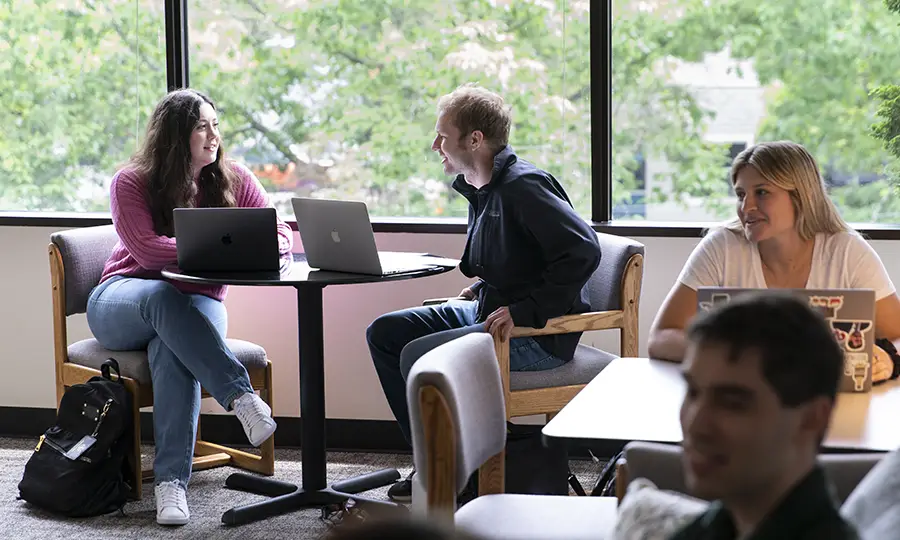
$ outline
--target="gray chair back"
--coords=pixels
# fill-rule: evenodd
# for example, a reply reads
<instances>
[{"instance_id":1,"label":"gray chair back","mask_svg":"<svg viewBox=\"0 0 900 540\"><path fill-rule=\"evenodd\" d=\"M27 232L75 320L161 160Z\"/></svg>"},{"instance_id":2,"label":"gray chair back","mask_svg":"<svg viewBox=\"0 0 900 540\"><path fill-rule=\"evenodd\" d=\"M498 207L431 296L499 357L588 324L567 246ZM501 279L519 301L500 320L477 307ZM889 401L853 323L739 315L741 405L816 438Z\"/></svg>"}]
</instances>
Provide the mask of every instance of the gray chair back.
<instances>
[{"instance_id":1,"label":"gray chair back","mask_svg":"<svg viewBox=\"0 0 900 540\"><path fill-rule=\"evenodd\" d=\"M623 310L621 290L622 280L629 260L636 254L644 255L644 245L630 238L601 233L596 233L601 251L601 260L598 267L590 278L585 286L592 311Z\"/></svg>"},{"instance_id":2,"label":"gray chair back","mask_svg":"<svg viewBox=\"0 0 900 540\"><path fill-rule=\"evenodd\" d=\"M407 379L407 389L415 466L418 478L428 479L426 447L423 421L419 401L419 390L427 385L437 387L448 403L455 431L457 472L456 489L457 494L464 488L471 474L492 457L504 449L506 441L506 413L499 367L491 334L475 333L464 336L435 348L424 355L415 363Z\"/></svg>"},{"instance_id":3,"label":"gray chair back","mask_svg":"<svg viewBox=\"0 0 900 540\"><path fill-rule=\"evenodd\" d=\"M106 225L68 230L52 234L50 240L58 249L63 263L65 292L65 310L67 316L85 312L88 298L92 289L98 284L105 264L111 255L118 240L117 234L113 225Z\"/></svg>"},{"instance_id":4,"label":"gray chair back","mask_svg":"<svg viewBox=\"0 0 900 540\"><path fill-rule=\"evenodd\" d=\"M660 489L684 493L690 493L685 483L681 446L674 445L637 441L626 444L623 451L627 466L628 483L637 478L645 478L651 481ZM873 452L869 453L819 454L818 462L826 472L839 502L845 501L864 477L881 461L885 454Z\"/></svg>"}]
</instances>

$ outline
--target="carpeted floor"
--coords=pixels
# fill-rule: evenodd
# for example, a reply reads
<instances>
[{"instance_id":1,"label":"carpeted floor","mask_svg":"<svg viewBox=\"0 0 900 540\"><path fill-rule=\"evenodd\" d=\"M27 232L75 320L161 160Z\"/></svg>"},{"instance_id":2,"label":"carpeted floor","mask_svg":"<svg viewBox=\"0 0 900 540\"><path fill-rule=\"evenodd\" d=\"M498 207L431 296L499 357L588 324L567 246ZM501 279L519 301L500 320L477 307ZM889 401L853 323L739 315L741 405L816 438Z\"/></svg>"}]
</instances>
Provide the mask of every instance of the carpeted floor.
<instances>
[{"instance_id":1,"label":"carpeted floor","mask_svg":"<svg viewBox=\"0 0 900 540\"><path fill-rule=\"evenodd\" d=\"M67 519L57 518L16 499L18 494L17 485L21 478L25 464L33 450L37 440L0 438L0 537L17 539L109 539L130 538L153 539L169 538L190 539L292 539L318 539L328 528L318 509L304 510L237 527L226 527L221 522L222 513L234 506L265 499L258 496L224 488L225 479L234 469L227 467L198 472L193 475L188 492L188 501L192 516L189 525L176 528L164 528L155 524L155 508L152 484L144 484L143 500L126 504L124 517L118 514L84 519ZM328 476L329 482L385 468L396 467L405 476L411 468L411 455L333 452L329 453ZM276 479L300 482L301 468L300 450L276 450ZM586 490L592 487L597 475L598 466L588 461L572 461L571 468ZM367 493L371 498L386 499L387 487ZM146 447L144 459L148 462L152 459L152 447Z\"/></svg>"}]
</instances>

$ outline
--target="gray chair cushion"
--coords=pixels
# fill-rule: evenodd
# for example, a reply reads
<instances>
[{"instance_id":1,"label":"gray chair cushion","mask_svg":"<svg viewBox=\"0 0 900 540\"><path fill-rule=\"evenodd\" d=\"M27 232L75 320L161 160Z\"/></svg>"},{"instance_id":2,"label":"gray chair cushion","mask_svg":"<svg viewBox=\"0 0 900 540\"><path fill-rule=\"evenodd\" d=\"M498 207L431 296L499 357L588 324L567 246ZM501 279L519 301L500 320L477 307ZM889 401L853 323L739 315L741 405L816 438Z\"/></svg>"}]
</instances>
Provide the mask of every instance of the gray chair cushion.
<instances>
[{"instance_id":1,"label":"gray chair cushion","mask_svg":"<svg viewBox=\"0 0 900 540\"><path fill-rule=\"evenodd\" d=\"M586 285L589 303L592 311L623 310L621 295L621 282L627 263L634 254L644 254L644 245L630 238L600 233L596 233L601 250L601 260L598 267L592 275Z\"/></svg>"},{"instance_id":2,"label":"gray chair cushion","mask_svg":"<svg viewBox=\"0 0 900 540\"><path fill-rule=\"evenodd\" d=\"M557 368L548 370L538 371L510 372L510 390L515 391L585 384L589 382L607 366L616 356L583 344L579 344L572 360Z\"/></svg>"},{"instance_id":3,"label":"gray chair cushion","mask_svg":"<svg viewBox=\"0 0 900 540\"><path fill-rule=\"evenodd\" d=\"M612 497L580 497L502 494L477 497L459 509L455 516L456 526L462 531L484 539L523 540L597 540L612 539L611 533L616 523L617 501Z\"/></svg>"},{"instance_id":4,"label":"gray chair cushion","mask_svg":"<svg viewBox=\"0 0 900 540\"><path fill-rule=\"evenodd\" d=\"M51 240L60 251L65 274L64 281L65 287L66 315L85 312L89 294L99 281L104 267L118 241L117 233L112 225L88 227L58 232L51 235Z\"/></svg>"},{"instance_id":5,"label":"gray chair cushion","mask_svg":"<svg viewBox=\"0 0 900 540\"><path fill-rule=\"evenodd\" d=\"M881 455L882 459L862 480L848 498L841 509L842 516L856 527L862 538L869 540L897 538L900 530L900 450L896 450L886 455Z\"/></svg>"},{"instance_id":6,"label":"gray chair cushion","mask_svg":"<svg viewBox=\"0 0 900 540\"><path fill-rule=\"evenodd\" d=\"M414 459L418 477L426 479L428 475L426 446L424 436L424 421L419 403L419 390L426 386L436 386L446 399L455 428L455 438L457 442L457 466L456 493L460 492L465 486L470 475L491 457L505 448L506 436L506 416L503 389L492 337L485 333L473 333L443 344L424 354L413 366L407 380L407 392Z\"/></svg>"},{"instance_id":7,"label":"gray chair cushion","mask_svg":"<svg viewBox=\"0 0 900 540\"><path fill-rule=\"evenodd\" d=\"M141 384L150 384L151 380L148 359L146 350L124 351L113 351L103 348L96 339L85 339L68 346L68 354L69 362L99 370L103 362L110 357L116 359L124 376L135 379ZM267 362L266 351L260 346L250 342L234 339L227 339L226 343L237 358L248 370L265 367Z\"/></svg>"}]
</instances>

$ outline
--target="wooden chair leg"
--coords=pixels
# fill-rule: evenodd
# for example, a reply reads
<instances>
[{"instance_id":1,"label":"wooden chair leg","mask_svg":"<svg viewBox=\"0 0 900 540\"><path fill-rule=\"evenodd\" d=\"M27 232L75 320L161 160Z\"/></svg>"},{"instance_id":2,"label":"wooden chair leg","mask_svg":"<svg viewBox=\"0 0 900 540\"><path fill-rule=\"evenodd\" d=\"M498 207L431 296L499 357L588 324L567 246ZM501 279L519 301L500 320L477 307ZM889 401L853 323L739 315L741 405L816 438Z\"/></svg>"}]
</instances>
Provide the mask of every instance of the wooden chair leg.
<instances>
[{"instance_id":1,"label":"wooden chair leg","mask_svg":"<svg viewBox=\"0 0 900 540\"><path fill-rule=\"evenodd\" d=\"M478 472L479 476L478 491L479 496L490 494L500 494L504 493L505 487L505 449L491 457L480 467Z\"/></svg>"},{"instance_id":2,"label":"wooden chair leg","mask_svg":"<svg viewBox=\"0 0 900 540\"><path fill-rule=\"evenodd\" d=\"M136 500L140 500L142 496L143 473L142 468L141 437L140 407L139 404L139 390L137 385L126 382L126 387L131 394L132 398L132 412L133 416L132 439L132 450L127 458L129 462L130 469L132 474L130 481L132 485L131 496Z\"/></svg>"},{"instance_id":3,"label":"wooden chair leg","mask_svg":"<svg viewBox=\"0 0 900 540\"><path fill-rule=\"evenodd\" d=\"M202 440L200 419L198 419L197 431L194 449L194 457L192 463L192 471L199 471L225 465L229 465L267 476L273 476L275 471L274 435L265 441L260 447L260 453L258 454L221 445ZM260 389L260 396L272 409L273 405L273 393L272 366L270 361L265 369L265 380L264 387ZM153 480L153 470L147 470L142 473L143 480L147 482Z\"/></svg>"},{"instance_id":4,"label":"wooden chair leg","mask_svg":"<svg viewBox=\"0 0 900 540\"><path fill-rule=\"evenodd\" d=\"M274 435L262 443L259 454L248 452L201 440L198 433L198 437L195 448L194 470L201 470L227 464L236 467L267 476L273 476L275 467ZM274 404L273 395L272 366L270 361L265 369L265 382L264 387L260 389L260 396L272 409Z\"/></svg>"},{"instance_id":5,"label":"wooden chair leg","mask_svg":"<svg viewBox=\"0 0 900 540\"><path fill-rule=\"evenodd\" d=\"M615 495L619 504L620 504L626 493L627 485L630 481L629 477L628 477L627 462L624 458L620 458L615 465L616 469L616 478Z\"/></svg>"},{"instance_id":6,"label":"wooden chair leg","mask_svg":"<svg viewBox=\"0 0 900 540\"><path fill-rule=\"evenodd\" d=\"M274 434L262 444L260 448L261 463L259 473L269 476L274 475L275 461L275 455ZM271 362L268 362L266 369L266 387L260 391L261 397L273 411L273 417L274 415L273 371Z\"/></svg>"},{"instance_id":7,"label":"wooden chair leg","mask_svg":"<svg viewBox=\"0 0 900 540\"><path fill-rule=\"evenodd\" d=\"M194 456L201 456L199 444L202 439L201 432L201 428L202 414L198 414L197 427L195 437Z\"/></svg>"}]
</instances>

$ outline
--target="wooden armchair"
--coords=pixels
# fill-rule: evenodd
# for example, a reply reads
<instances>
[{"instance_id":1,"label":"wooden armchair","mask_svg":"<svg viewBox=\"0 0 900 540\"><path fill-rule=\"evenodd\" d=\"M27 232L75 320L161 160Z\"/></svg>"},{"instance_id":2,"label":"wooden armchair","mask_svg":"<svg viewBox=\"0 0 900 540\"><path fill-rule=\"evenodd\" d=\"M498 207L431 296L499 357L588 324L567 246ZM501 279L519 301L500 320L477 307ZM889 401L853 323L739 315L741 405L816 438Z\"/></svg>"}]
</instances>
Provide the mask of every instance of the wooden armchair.
<instances>
[{"instance_id":1,"label":"wooden armchair","mask_svg":"<svg viewBox=\"0 0 900 540\"><path fill-rule=\"evenodd\" d=\"M500 374L491 337L481 333L467 335L432 349L417 361L410 372L407 384L414 461L418 472L413 480L413 513L424 514L428 519L449 522L479 538L490 539L527 538L537 540L562 538L574 540L603 538L615 523L617 501L612 497L574 497L564 496L504 494L506 423L505 403L502 397ZM457 510L457 496L477 469L479 476L479 496Z\"/></svg>"},{"instance_id":2,"label":"wooden armchair","mask_svg":"<svg viewBox=\"0 0 900 540\"><path fill-rule=\"evenodd\" d=\"M128 459L131 472L132 496L140 500L142 482L153 480L153 469L141 471L140 426L140 408L153 405L153 396L146 350L134 351L112 351L105 349L94 339L87 339L68 345L67 316L85 312L90 291L98 284L105 263L111 254L118 239L112 225L61 231L50 236L49 253L52 293L55 365L57 398L57 406L67 387L85 382L92 377L101 375L100 366L109 357L115 358L119 363L125 384L133 396L134 410L133 449ZM274 475L274 435L261 445L259 455L200 440L199 425L192 469L199 470L225 465L231 465L269 476ZM255 344L241 340L227 339L227 344L248 371L253 388L260 391L261 398L271 407L273 402L272 365L263 348Z\"/></svg>"},{"instance_id":3,"label":"wooden armchair","mask_svg":"<svg viewBox=\"0 0 900 540\"><path fill-rule=\"evenodd\" d=\"M586 285L591 312L560 317L549 320L544 328L515 327L510 337L534 336L613 329L620 330L620 356L635 358L638 354L638 316L643 270L644 245L628 238L597 233L602 255L600 263ZM545 414L551 417L561 409L616 356L583 344L579 344L571 361L556 369L530 372L509 372L509 341L494 335L496 354L500 366L508 418L538 414ZM425 305L441 302L445 299L426 300Z\"/></svg>"}]
</instances>

